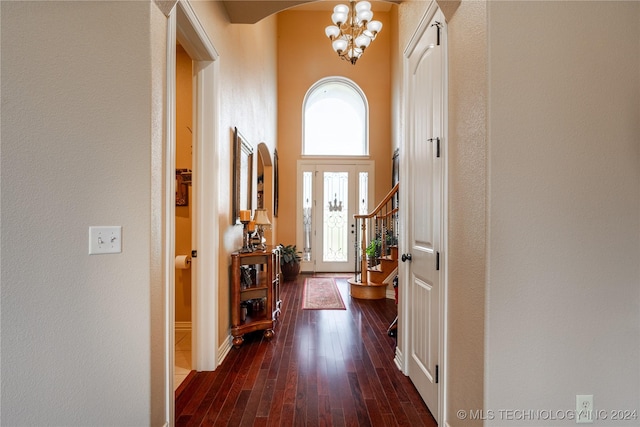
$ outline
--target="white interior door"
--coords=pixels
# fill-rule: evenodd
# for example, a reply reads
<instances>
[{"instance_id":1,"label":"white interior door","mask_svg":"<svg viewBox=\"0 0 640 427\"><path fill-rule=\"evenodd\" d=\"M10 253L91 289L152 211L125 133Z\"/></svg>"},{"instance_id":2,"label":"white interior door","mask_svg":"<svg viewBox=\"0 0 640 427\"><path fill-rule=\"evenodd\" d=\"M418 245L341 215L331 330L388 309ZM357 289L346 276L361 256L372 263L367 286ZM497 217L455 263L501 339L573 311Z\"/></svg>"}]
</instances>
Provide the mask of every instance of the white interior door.
<instances>
[{"instance_id":1,"label":"white interior door","mask_svg":"<svg viewBox=\"0 0 640 427\"><path fill-rule=\"evenodd\" d=\"M410 123L407 144L407 184L403 186L406 192L408 242L404 249L408 251L405 255L407 310L407 368L409 376L437 421L440 422L440 372L442 304L443 296L441 285L440 253L442 246L444 181L443 176L443 98L444 58L443 47L439 44L444 18L438 10L409 57L409 64Z\"/></svg>"},{"instance_id":2,"label":"white interior door","mask_svg":"<svg viewBox=\"0 0 640 427\"><path fill-rule=\"evenodd\" d=\"M302 220L298 229L298 247L302 249L302 270L322 272L353 272L355 268L356 225L353 216L358 213L366 212L369 208L369 203L373 188L369 179L374 171L372 162L367 161L359 164L305 163L299 166L300 181L299 201L302 211Z\"/></svg>"}]
</instances>

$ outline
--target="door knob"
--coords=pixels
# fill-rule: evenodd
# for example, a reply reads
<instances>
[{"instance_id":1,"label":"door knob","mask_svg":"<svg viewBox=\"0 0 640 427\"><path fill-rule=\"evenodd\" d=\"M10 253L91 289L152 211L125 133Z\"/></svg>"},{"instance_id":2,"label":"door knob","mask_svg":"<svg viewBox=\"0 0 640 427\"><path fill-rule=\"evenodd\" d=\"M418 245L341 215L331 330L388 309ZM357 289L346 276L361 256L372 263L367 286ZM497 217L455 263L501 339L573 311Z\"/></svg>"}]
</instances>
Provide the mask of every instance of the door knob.
<instances>
[{"instance_id":1,"label":"door knob","mask_svg":"<svg viewBox=\"0 0 640 427\"><path fill-rule=\"evenodd\" d=\"M401 258L402 262L411 261L412 259L412 258L411 254L403 254Z\"/></svg>"}]
</instances>

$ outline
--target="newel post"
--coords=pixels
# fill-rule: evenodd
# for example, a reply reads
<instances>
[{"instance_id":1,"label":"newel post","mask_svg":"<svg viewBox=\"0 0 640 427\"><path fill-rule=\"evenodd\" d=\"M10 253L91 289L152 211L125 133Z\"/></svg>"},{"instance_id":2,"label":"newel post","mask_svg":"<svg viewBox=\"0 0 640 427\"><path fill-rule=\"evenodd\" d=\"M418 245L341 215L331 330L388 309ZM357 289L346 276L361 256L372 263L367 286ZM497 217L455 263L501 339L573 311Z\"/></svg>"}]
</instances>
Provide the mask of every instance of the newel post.
<instances>
[{"instance_id":1,"label":"newel post","mask_svg":"<svg viewBox=\"0 0 640 427\"><path fill-rule=\"evenodd\" d=\"M361 244L361 283L367 283L367 272L368 266L366 254L367 242L366 236L367 236L366 230L367 228L366 222L367 222L365 218L360 218L361 222L361 237L362 235Z\"/></svg>"}]
</instances>

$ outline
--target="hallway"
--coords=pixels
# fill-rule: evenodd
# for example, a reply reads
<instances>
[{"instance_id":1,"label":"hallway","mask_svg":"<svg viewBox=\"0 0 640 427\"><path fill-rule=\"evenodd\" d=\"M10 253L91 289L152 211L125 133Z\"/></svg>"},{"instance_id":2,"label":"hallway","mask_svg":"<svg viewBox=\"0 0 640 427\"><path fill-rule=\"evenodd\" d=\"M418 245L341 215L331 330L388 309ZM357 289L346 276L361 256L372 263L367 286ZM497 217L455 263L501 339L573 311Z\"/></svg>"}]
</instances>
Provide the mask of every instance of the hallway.
<instances>
[{"instance_id":1,"label":"hallway","mask_svg":"<svg viewBox=\"0 0 640 427\"><path fill-rule=\"evenodd\" d=\"M283 311L276 329L276 334L271 342L264 341L260 332L245 336L245 344L239 349L232 349L221 366L214 372L191 373L176 391L175 410L176 426L207 425L283 426L328 425L393 426L397 425L436 426L435 422L410 381L394 365L395 338L388 337L386 331L396 314L395 302L389 299L373 301L351 299L348 294L348 284L344 277L335 279L348 310L304 310L300 309L304 279L310 275L300 275L296 281L282 284Z\"/></svg>"}]
</instances>

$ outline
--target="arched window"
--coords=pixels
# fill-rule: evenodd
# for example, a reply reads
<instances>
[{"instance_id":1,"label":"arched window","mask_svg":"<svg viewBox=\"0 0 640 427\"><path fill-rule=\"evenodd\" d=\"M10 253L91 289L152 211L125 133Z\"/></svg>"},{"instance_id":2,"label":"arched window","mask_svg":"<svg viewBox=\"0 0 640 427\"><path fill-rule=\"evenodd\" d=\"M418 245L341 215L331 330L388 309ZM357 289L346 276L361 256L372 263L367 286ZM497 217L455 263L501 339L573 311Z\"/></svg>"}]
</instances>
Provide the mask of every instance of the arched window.
<instances>
[{"instance_id":1,"label":"arched window","mask_svg":"<svg viewBox=\"0 0 640 427\"><path fill-rule=\"evenodd\" d=\"M329 77L316 82L309 90L305 97L303 107L303 155L344 156L361 156L368 155L368 106L366 98L361 89L351 80L340 77Z\"/></svg>"}]
</instances>

